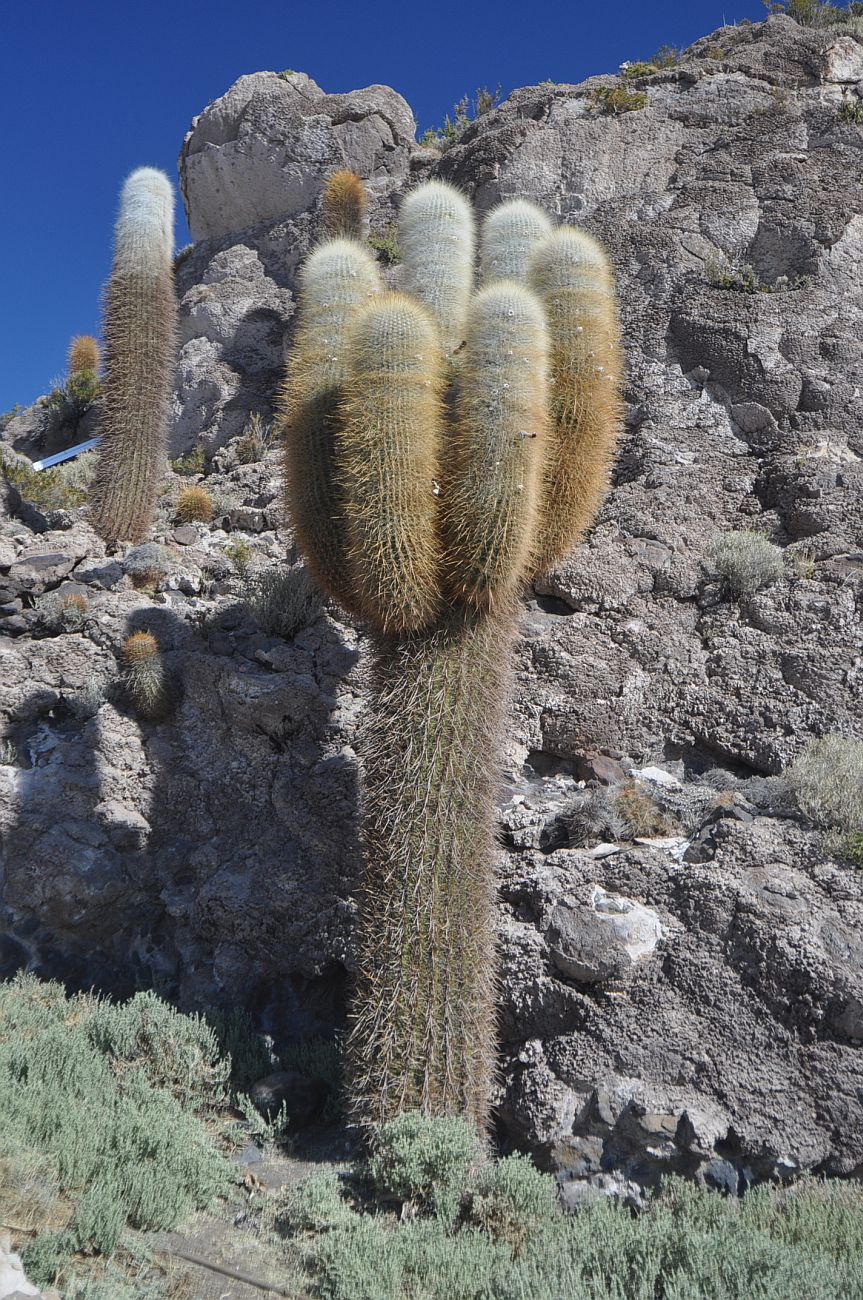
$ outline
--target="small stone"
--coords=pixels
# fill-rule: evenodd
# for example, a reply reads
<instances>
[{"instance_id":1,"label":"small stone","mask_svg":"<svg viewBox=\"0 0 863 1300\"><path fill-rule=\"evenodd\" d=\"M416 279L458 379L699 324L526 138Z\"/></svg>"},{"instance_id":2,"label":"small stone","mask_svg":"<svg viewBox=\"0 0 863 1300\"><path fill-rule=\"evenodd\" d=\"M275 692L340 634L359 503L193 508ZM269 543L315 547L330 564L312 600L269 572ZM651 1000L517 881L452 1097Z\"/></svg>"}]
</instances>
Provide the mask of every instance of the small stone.
<instances>
[{"instance_id":1,"label":"small stone","mask_svg":"<svg viewBox=\"0 0 863 1300\"><path fill-rule=\"evenodd\" d=\"M172 535L174 541L181 545L192 545L196 543L198 539L198 535L197 531L193 525L188 523L179 526L174 529Z\"/></svg>"},{"instance_id":2,"label":"small stone","mask_svg":"<svg viewBox=\"0 0 863 1300\"><path fill-rule=\"evenodd\" d=\"M8 576L8 583L17 586L18 592L40 591L49 585L56 584L71 571L75 563L75 557L59 552L27 552L11 565Z\"/></svg>"},{"instance_id":3,"label":"small stone","mask_svg":"<svg viewBox=\"0 0 863 1300\"><path fill-rule=\"evenodd\" d=\"M595 885L588 905L568 901L560 903L553 909L546 935L552 961L560 973L567 978L583 983L595 983L619 978L654 950L663 933L659 918L652 910L621 896L610 893Z\"/></svg>"}]
</instances>

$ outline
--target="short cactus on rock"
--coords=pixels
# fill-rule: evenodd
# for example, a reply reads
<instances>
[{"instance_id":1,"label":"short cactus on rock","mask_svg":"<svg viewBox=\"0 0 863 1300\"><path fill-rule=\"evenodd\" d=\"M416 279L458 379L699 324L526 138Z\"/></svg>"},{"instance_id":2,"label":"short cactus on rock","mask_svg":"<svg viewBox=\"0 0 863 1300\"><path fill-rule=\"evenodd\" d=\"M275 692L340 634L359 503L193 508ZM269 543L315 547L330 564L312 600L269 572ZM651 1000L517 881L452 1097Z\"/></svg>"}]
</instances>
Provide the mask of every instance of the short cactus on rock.
<instances>
[{"instance_id":1,"label":"short cactus on rock","mask_svg":"<svg viewBox=\"0 0 863 1300\"><path fill-rule=\"evenodd\" d=\"M143 167L132 173L124 183L115 235L114 257L106 294L104 325L105 367L98 461L91 491L92 524L106 541L141 540L150 528L156 504L158 484L165 469L169 405L175 358L177 309L172 270L174 191L163 172Z\"/></svg>"},{"instance_id":2,"label":"short cactus on rock","mask_svg":"<svg viewBox=\"0 0 863 1300\"><path fill-rule=\"evenodd\" d=\"M462 194L434 181L415 190L403 204L399 236L405 258L400 293L384 293L360 243L341 239L318 246L305 266L297 336L282 397L289 503L300 545L323 588L367 624L375 653L361 750L364 865L360 895L357 970L348 1047L351 1107L358 1124L376 1124L408 1110L465 1116L481 1131L487 1126L495 1060L495 965L494 798L520 590L566 552L595 515L606 484L620 418L616 314L609 266L599 246L581 231L551 231L547 217L527 204L506 204L489 214L483 234L484 288L473 294L474 217Z\"/></svg>"},{"instance_id":3,"label":"short cactus on rock","mask_svg":"<svg viewBox=\"0 0 863 1300\"><path fill-rule=\"evenodd\" d=\"M351 170L340 170L330 176L325 186L322 197L323 224L326 235L332 238L342 237L359 239L363 237L368 207L366 191L361 178Z\"/></svg>"},{"instance_id":4,"label":"short cactus on rock","mask_svg":"<svg viewBox=\"0 0 863 1300\"><path fill-rule=\"evenodd\" d=\"M156 721L162 718L169 710L173 701L173 694L156 638L149 631L139 631L131 634L124 642L121 654L124 681L130 698L138 712L147 720Z\"/></svg>"},{"instance_id":5,"label":"short cactus on rock","mask_svg":"<svg viewBox=\"0 0 863 1300\"><path fill-rule=\"evenodd\" d=\"M100 352L98 342L90 335L80 335L72 338L69 344L67 369L70 376L84 372L97 373L100 365Z\"/></svg>"}]
</instances>

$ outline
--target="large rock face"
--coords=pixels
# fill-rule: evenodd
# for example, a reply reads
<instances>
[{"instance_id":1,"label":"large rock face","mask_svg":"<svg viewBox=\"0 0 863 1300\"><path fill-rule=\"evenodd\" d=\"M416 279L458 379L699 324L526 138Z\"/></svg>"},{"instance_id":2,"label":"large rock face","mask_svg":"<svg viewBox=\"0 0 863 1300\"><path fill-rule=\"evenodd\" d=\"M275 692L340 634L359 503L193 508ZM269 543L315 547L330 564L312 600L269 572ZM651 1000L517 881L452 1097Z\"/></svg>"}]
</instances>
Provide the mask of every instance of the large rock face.
<instances>
[{"instance_id":1,"label":"large rock face","mask_svg":"<svg viewBox=\"0 0 863 1300\"><path fill-rule=\"evenodd\" d=\"M863 359L860 261L863 248L863 130L838 114L843 102L859 103L863 48L854 38L774 19L718 32L691 48L674 68L626 85L646 94L646 107L616 116L599 113L593 92L613 79L520 89L443 154L416 147L409 107L386 87L328 96L302 74L246 76L194 121L181 154L182 187L196 244L177 261L183 332L175 398L174 453L205 443L217 521L175 530L168 516L180 481L170 475L157 536L168 546L153 594L135 588L126 556L107 556L80 512L28 512L11 499L0 543L0 657L8 763L0 766L4 934L0 962L124 991L149 982L188 1005L247 1003L279 1034L339 1021L352 959L352 891L357 877L355 731L362 704L363 636L330 609L288 639L263 632L244 602L252 575L296 560L280 501L278 453L240 465L236 438L251 410L269 414L293 315L295 271L318 229L318 193L333 165L352 165L371 182L373 229L384 232L406 185L428 174L455 179L482 208L518 193L600 235L618 270L627 357L627 424L612 493L584 546L526 599L501 802L502 1126L514 1141L536 1148L581 1191L637 1190L670 1168L726 1186L806 1168L863 1172L863 881L796 815L778 774L811 736L863 732ZM141 626L154 630L183 693L172 720L143 725L116 682L101 705L93 683L112 681L123 634ZM711 579L707 560L714 537L750 527L783 548L785 576L753 597L730 602ZM644 833L599 819L591 836L572 831L585 787L622 783L629 771L659 817ZM70 633L37 608L54 592L86 595L87 617ZM12 421L6 439L26 446L26 428Z\"/></svg>"}]
</instances>

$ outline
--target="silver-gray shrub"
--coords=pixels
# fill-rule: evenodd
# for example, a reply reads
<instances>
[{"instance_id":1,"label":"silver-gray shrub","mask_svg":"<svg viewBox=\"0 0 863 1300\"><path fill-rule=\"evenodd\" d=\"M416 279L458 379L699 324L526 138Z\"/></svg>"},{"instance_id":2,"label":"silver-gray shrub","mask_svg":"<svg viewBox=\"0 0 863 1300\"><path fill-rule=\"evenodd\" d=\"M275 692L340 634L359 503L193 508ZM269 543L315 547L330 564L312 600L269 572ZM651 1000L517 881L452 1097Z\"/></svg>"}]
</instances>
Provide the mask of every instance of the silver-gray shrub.
<instances>
[{"instance_id":1,"label":"silver-gray shrub","mask_svg":"<svg viewBox=\"0 0 863 1300\"><path fill-rule=\"evenodd\" d=\"M709 558L713 571L727 594L735 598L750 595L776 582L784 575L783 551L762 534L751 530L741 530L726 533L715 538L709 547Z\"/></svg>"},{"instance_id":2,"label":"silver-gray shrub","mask_svg":"<svg viewBox=\"0 0 863 1300\"><path fill-rule=\"evenodd\" d=\"M249 604L259 626L265 632L288 639L316 620L323 608L323 598L301 564L287 569L270 569L259 574L251 581Z\"/></svg>"},{"instance_id":3,"label":"silver-gray shrub","mask_svg":"<svg viewBox=\"0 0 863 1300\"><path fill-rule=\"evenodd\" d=\"M788 770L787 776L802 812L812 821L823 829L848 833L863 832L863 740L832 734L822 738L810 740Z\"/></svg>"}]
</instances>

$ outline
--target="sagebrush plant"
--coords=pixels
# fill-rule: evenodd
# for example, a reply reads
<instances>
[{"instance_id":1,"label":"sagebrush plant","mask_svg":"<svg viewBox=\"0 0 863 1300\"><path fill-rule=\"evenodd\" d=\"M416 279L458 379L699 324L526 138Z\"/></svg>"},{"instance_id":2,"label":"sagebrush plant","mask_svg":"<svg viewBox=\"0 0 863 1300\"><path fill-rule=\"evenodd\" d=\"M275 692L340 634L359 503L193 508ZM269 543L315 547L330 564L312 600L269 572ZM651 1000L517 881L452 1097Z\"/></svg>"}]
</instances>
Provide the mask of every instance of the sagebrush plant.
<instances>
[{"instance_id":1,"label":"sagebrush plant","mask_svg":"<svg viewBox=\"0 0 863 1300\"><path fill-rule=\"evenodd\" d=\"M259 626L265 632L288 639L320 617L323 607L322 594L302 566L298 565L285 570L269 569L255 575L250 584L249 605Z\"/></svg>"},{"instance_id":2,"label":"sagebrush plant","mask_svg":"<svg viewBox=\"0 0 863 1300\"><path fill-rule=\"evenodd\" d=\"M102 399L103 407L97 465L91 492L91 516L94 527L106 541L141 540L151 526L167 453L167 426L176 347L177 309L172 267L174 192L166 174L151 168L139 168L128 177L123 188L115 234L114 256L106 293L104 326L105 362Z\"/></svg>"},{"instance_id":3,"label":"sagebrush plant","mask_svg":"<svg viewBox=\"0 0 863 1300\"><path fill-rule=\"evenodd\" d=\"M224 1101L228 1063L219 1059L215 1037L202 1020L181 1015L150 994L140 994L122 1007L83 993L69 998L59 984L43 984L31 976L18 976L0 987L0 1170L0 1202L16 1190L5 1179L25 1167L28 1153L36 1163L41 1181L72 1206L65 1226L55 1233L43 1233L24 1249L25 1262L41 1284L51 1284L59 1260L81 1250L113 1251L125 1227L170 1228L194 1208L203 1208L235 1182L237 1174L220 1154L202 1121Z\"/></svg>"},{"instance_id":4,"label":"sagebrush plant","mask_svg":"<svg viewBox=\"0 0 863 1300\"><path fill-rule=\"evenodd\" d=\"M828 834L829 843L857 863L863 843L863 740L835 734L809 741L787 771L787 776L801 811Z\"/></svg>"},{"instance_id":5,"label":"sagebrush plant","mask_svg":"<svg viewBox=\"0 0 863 1300\"><path fill-rule=\"evenodd\" d=\"M360 900L358 968L347 1053L352 1116L364 1125L378 1123L406 1110L467 1115L481 1130L487 1123L494 1057L495 995L493 841L495 755L509 690L509 658L517 627L518 594L526 583L567 555L596 512L606 489L620 420L618 330L610 269L603 250L586 232L556 228L527 204L507 205L489 216L483 236L485 283L474 293L475 221L469 204L455 188L435 180L409 192L400 210L401 292L386 294L371 252L356 239L329 239L316 247L302 269L299 321L281 402L289 508L298 543L320 587L370 628L375 648L371 693L362 740L364 871Z\"/></svg>"},{"instance_id":6,"label":"sagebrush plant","mask_svg":"<svg viewBox=\"0 0 863 1300\"><path fill-rule=\"evenodd\" d=\"M460 1116L435 1119L418 1112L406 1112L379 1126L374 1133L372 1153L368 1163L370 1177L378 1195L430 1209L437 1215L448 1221L454 1218L471 1169L481 1162L475 1127Z\"/></svg>"},{"instance_id":7,"label":"sagebrush plant","mask_svg":"<svg viewBox=\"0 0 863 1300\"><path fill-rule=\"evenodd\" d=\"M715 537L709 548L709 559L712 570L721 583L726 593L735 598L752 595L780 580L784 573L784 559L782 550L761 533L749 529L732 531Z\"/></svg>"}]
</instances>

